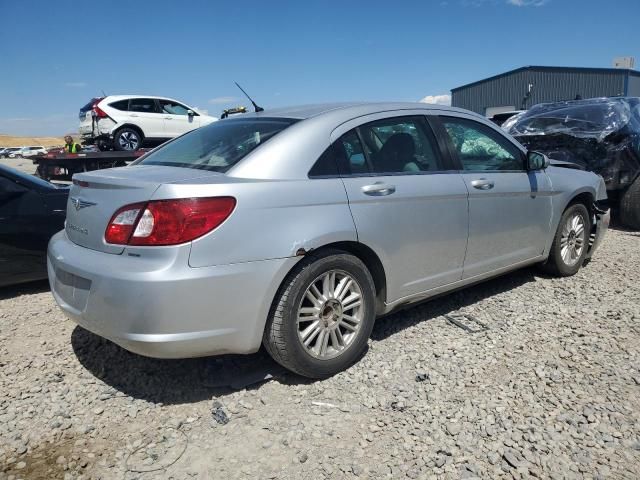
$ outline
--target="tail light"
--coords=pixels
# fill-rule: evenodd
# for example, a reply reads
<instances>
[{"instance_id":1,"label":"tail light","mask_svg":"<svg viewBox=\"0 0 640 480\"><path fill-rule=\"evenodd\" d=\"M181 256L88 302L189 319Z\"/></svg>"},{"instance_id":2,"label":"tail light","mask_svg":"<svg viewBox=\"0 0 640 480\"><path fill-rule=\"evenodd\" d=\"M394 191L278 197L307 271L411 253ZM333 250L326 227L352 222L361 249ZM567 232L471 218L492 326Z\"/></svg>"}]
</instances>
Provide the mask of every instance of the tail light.
<instances>
[{"instance_id":1,"label":"tail light","mask_svg":"<svg viewBox=\"0 0 640 480\"><path fill-rule=\"evenodd\" d=\"M105 241L112 244L153 246L168 245L174 245L191 241L215 229L229 217L236 205L236 200L232 197L208 197L150 201L151 202L131 204L118 209L112 217L105 231Z\"/></svg>"},{"instance_id":2,"label":"tail light","mask_svg":"<svg viewBox=\"0 0 640 480\"><path fill-rule=\"evenodd\" d=\"M97 105L94 105L92 109L94 113L94 116L98 118L106 118L108 115L101 109Z\"/></svg>"}]
</instances>

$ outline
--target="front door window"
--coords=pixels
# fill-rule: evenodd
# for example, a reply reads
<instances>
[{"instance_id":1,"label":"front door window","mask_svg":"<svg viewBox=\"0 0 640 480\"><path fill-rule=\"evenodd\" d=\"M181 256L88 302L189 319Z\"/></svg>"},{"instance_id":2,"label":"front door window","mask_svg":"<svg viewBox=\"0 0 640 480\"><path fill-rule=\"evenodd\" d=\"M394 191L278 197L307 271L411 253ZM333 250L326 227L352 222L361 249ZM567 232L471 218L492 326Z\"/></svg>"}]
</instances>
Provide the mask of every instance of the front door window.
<instances>
[{"instance_id":1,"label":"front door window","mask_svg":"<svg viewBox=\"0 0 640 480\"><path fill-rule=\"evenodd\" d=\"M443 118L442 121L464 170L469 171L524 171L523 155L515 146L499 136L488 127L474 121L458 118Z\"/></svg>"}]
</instances>

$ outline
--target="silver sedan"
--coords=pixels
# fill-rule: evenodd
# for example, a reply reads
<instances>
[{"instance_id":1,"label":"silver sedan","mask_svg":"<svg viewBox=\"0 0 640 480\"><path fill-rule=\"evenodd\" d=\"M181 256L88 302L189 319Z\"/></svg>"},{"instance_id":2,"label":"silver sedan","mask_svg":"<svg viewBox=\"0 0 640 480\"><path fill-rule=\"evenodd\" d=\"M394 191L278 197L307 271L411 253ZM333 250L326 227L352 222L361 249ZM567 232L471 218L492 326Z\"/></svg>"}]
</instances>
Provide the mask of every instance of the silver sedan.
<instances>
[{"instance_id":1,"label":"silver sedan","mask_svg":"<svg viewBox=\"0 0 640 480\"><path fill-rule=\"evenodd\" d=\"M412 303L535 263L560 276L573 275L596 249L609 223L603 179L592 173L549 165L547 157L529 151L481 116L459 109L408 103L310 106L260 112L223 120L181 136L141 158L131 166L75 175L68 205L66 228L49 242L48 271L54 297L66 314L81 326L143 356L171 358L254 352L263 344L277 362L302 375L319 378L331 375L353 364L364 350L376 317Z\"/></svg>"}]
</instances>

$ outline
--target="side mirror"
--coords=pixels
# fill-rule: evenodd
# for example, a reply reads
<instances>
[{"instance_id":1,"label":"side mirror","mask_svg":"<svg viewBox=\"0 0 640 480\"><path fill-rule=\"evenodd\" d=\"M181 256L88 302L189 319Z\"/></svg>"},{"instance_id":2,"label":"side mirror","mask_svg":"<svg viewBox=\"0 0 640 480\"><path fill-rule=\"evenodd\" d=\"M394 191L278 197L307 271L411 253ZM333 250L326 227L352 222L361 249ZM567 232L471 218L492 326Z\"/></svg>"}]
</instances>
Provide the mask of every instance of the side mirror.
<instances>
[{"instance_id":1,"label":"side mirror","mask_svg":"<svg viewBox=\"0 0 640 480\"><path fill-rule=\"evenodd\" d=\"M194 116L195 114L196 113L192 110L191 109L187 110L187 115L190 116Z\"/></svg>"},{"instance_id":2,"label":"side mirror","mask_svg":"<svg viewBox=\"0 0 640 480\"><path fill-rule=\"evenodd\" d=\"M528 151L527 156L527 170L532 171L541 170L546 169L550 165L550 161L548 157L540 152L532 151Z\"/></svg>"}]
</instances>

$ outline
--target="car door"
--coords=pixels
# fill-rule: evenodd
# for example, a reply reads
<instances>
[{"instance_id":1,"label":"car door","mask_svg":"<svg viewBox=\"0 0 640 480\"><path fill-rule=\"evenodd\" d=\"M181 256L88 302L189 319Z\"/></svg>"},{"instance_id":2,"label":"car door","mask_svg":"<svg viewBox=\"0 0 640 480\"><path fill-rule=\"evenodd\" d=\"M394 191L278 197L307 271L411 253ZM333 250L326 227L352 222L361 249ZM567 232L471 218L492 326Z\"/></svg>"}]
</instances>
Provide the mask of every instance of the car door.
<instances>
[{"instance_id":1,"label":"car door","mask_svg":"<svg viewBox=\"0 0 640 480\"><path fill-rule=\"evenodd\" d=\"M373 249L383 263L387 280L387 302L393 302L461 279L468 227L467 190L460 174L453 170L448 158L441 156L435 137L424 117L420 115L401 115L390 117L389 113L358 118L341 126L333 134L336 157L346 190L359 241Z\"/></svg>"},{"instance_id":2,"label":"car door","mask_svg":"<svg viewBox=\"0 0 640 480\"><path fill-rule=\"evenodd\" d=\"M171 100L160 99L159 103L163 118L163 126L166 137L175 137L194 129L200 127L199 116L192 110L186 106ZM188 115L188 111L192 111L193 115Z\"/></svg>"},{"instance_id":3,"label":"car door","mask_svg":"<svg viewBox=\"0 0 640 480\"><path fill-rule=\"evenodd\" d=\"M146 138L161 138L165 137L164 132L164 121L155 99L149 98L130 98L127 115L129 122L140 127Z\"/></svg>"},{"instance_id":4,"label":"car door","mask_svg":"<svg viewBox=\"0 0 640 480\"><path fill-rule=\"evenodd\" d=\"M462 172L462 176L469 192L469 236L463 278L469 278L531 260L542 255L549 235L552 210L551 187L550 180L544 171L526 171L526 154L522 149L493 127L470 118L439 116L442 132L446 137L452 154Z\"/></svg>"}]
</instances>

